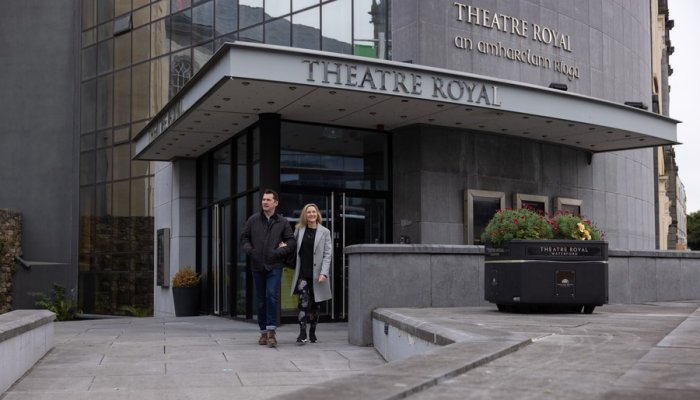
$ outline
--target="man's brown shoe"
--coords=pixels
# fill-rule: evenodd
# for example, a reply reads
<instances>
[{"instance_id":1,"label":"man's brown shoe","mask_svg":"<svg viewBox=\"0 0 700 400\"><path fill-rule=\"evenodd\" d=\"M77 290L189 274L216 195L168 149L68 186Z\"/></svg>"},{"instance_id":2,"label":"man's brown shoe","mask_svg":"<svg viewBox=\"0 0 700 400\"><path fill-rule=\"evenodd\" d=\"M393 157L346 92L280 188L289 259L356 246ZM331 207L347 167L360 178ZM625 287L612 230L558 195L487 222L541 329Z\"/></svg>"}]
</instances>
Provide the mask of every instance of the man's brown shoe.
<instances>
[{"instance_id":1,"label":"man's brown shoe","mask_svg":"<svg viewBox=\"0 0 700 400\"><path fill-rule=\"evenodd\" d=\"M277 342L275 332L274 330L268 330L266 340L268 347L275 347L277 346Z\"/></svg>"},{"instance_id":2,"label":"man's brown shoe","mask_svg":"<svg viewBox=\"0 0 700 400\"><path fill-rule=\"evenodd\" d=\"M268 343L267 337L267 333L262 333L258 341L258 344L261 345L267 345Z\"/></svg>"}]
</instances>

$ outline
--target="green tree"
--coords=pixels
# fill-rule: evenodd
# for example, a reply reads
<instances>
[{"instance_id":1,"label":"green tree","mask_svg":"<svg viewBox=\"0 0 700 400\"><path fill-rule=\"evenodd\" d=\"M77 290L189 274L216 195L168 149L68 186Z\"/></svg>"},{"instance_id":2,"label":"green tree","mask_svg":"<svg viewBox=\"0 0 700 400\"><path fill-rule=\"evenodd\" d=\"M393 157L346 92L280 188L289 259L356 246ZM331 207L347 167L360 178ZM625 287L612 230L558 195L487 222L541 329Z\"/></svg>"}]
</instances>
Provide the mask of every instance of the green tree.
<instances>
[{"instance_id":1,"label":"green tree","mask_svg":"<svg viewBox=\"0 0 700 400\"><path fill-rule=\"evenodd\" d=\"M687 233L688 247L692 250L700 250L700 211L695 211L687 216Z\"/></svg>"}]
</instances>

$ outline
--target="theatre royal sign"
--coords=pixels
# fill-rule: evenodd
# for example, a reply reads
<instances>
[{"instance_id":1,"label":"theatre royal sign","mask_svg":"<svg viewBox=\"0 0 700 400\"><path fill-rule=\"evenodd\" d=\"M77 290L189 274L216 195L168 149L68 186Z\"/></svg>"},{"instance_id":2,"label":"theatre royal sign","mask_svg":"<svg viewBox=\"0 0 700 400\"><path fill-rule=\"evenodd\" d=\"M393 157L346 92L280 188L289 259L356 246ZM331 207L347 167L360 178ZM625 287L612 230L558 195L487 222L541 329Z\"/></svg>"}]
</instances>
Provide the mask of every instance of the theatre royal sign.
<instances>
[{"instance_id":1,"label":"theatre royal sign","mask_svg":"<svg viewBox=\"0 0 700 400\"><path fill-rule=\"evenodd\" d=\"M484 106L501 107L501 101L499 97L498 86L478 80L455 78L444 75L421 73L400 70L386 65L378 66L369 64L342 62L310 58L301 60L306 67L306 82L348 89L358 89L390 95L400 95L456 103L474 104Z\"/></svg>"}]
</instances>

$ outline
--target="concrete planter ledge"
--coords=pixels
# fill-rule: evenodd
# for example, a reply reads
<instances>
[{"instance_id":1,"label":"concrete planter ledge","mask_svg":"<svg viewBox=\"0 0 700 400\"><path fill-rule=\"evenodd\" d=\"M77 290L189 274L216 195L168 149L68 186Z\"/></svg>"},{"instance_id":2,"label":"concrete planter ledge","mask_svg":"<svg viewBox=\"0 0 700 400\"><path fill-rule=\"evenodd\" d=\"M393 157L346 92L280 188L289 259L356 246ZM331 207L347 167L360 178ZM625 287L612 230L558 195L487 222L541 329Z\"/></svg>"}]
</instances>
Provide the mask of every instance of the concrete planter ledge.
<instances>
[{"instance_id":1,"label":"concrete planter ledge","mask_svg":"<svg viewBox=\"0 0 700 400\"><path fill-rule=\"evenodd\" d=\"M484 255L484 246L468 245L454 245L432 244L360 244L346 247L345 254L390 254L394 253L401 254L413 254L417 253L424 254L461 254Z\"/></svg>"},{"instance_id":2,"label":"concrete planter ledge","mask_svg":"<svg viewBox=\"0 0 700 400\"><path fill-rule=\"evenodd\" d=\"M20 378L40 359L53 347L54 335L53 322L56 314L46 310L17 310L0 315L0 356L3 366L0 370L0 395L6 391L12 384Z\"/></svg>"}]
</instances>

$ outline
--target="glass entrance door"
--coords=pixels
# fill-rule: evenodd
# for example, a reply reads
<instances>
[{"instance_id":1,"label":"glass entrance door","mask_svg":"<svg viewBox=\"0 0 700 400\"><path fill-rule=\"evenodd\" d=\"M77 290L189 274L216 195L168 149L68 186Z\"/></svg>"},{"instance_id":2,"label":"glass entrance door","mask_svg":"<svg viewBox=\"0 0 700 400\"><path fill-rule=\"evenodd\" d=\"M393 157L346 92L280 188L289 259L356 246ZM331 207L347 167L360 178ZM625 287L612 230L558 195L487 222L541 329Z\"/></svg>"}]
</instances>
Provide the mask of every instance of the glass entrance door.
<instances>
[{"instance_id":1,"label":"glass entrance door","mask_svg":"<svg viewBox=\"0 0 700 400\"><path fill-rule=\"evenodd\" d=\"M210 294L213 314L218 315L226 315L230 313L231 281L231 207L227 204L214 204L212 211L211 237L212 245L212 269L210 273L211 279Z\"/></svg>"},{"instance_id":2,"label":"glass entrance door","mask_svg":"<svg viewBox=\"0 0 700 400\"><path fill-rule=\"evenodd\" d=\"M348 258L345 253L345 247L355 244L368 243L385 243L387 239L387 231L386 227L387 215L386 200L382 198L374 198L351 195L345 192L330 192L319 194L302 194L285 192L280 195L280 205L278 211L284 215L294 227L299 220L302 208L309 203L314 203L319 207L323 221L323 225L331 231L333 252L330 272L333 297L330 301L324 303L321 308L321 315L332 320L347 320L349 270L348 265ZM283 277L282 294L282 316L296 318L297 308L296 297L289 296L293 274L293 270L288 270Z\"/></svg>"}]
</instances>

